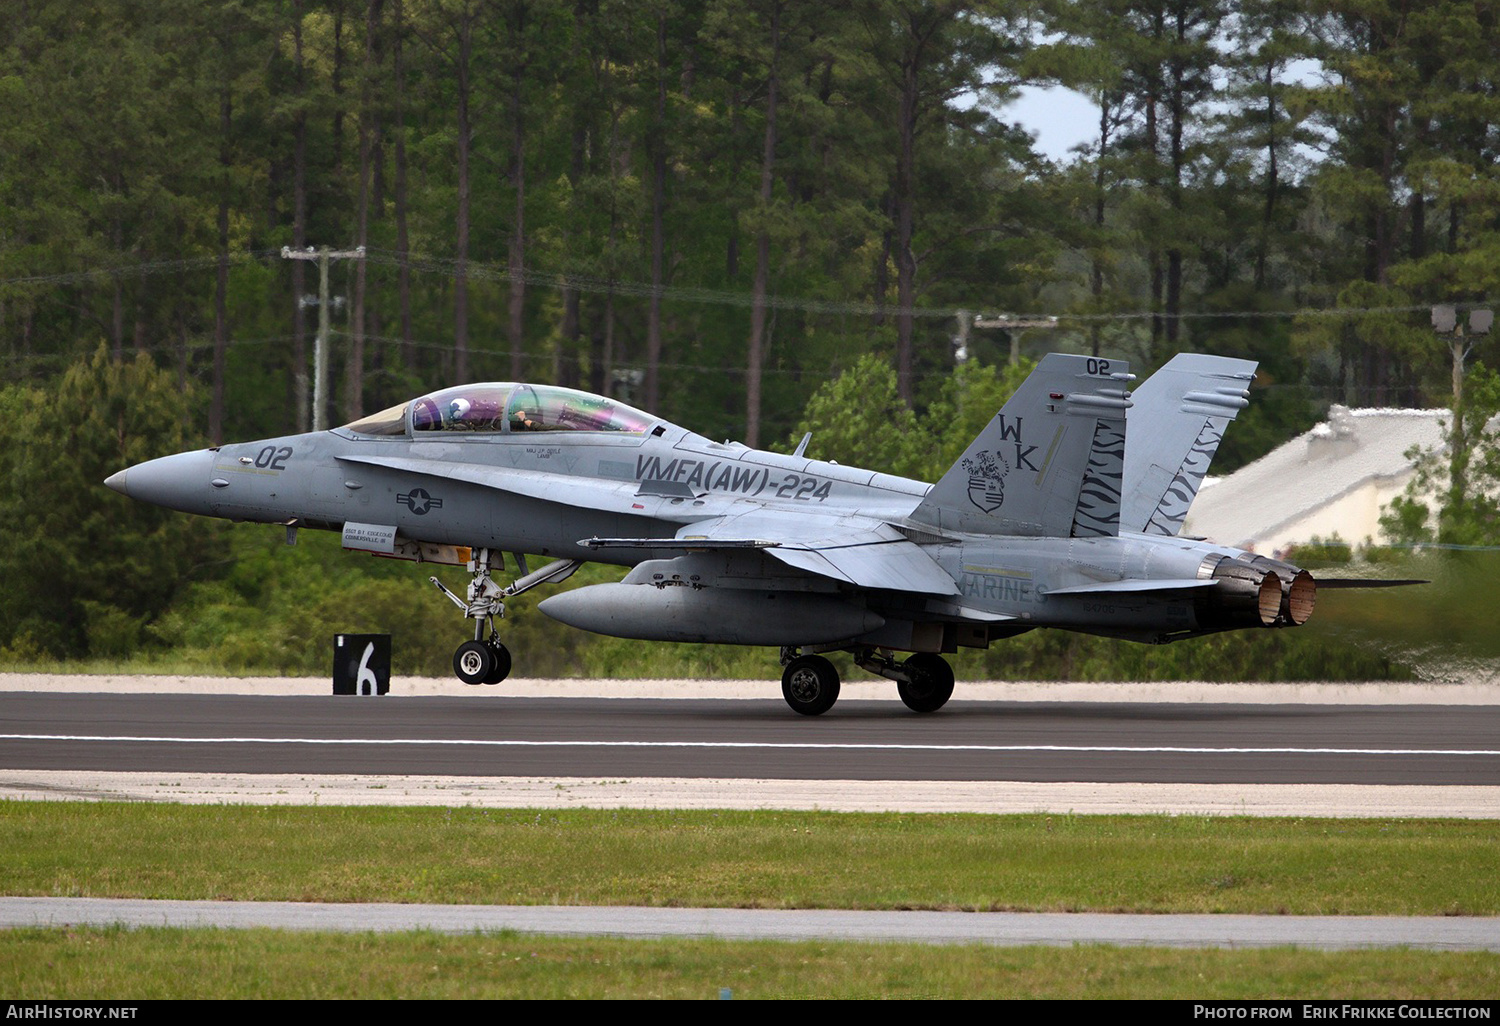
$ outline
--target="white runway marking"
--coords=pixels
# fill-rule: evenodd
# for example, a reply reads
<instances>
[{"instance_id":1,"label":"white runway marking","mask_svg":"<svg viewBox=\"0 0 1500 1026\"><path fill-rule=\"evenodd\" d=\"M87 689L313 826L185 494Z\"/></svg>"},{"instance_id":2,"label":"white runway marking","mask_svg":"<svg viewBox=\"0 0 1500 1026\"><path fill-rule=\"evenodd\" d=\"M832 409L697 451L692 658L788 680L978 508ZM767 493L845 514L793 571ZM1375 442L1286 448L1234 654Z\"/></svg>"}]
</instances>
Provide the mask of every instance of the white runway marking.
<instances>
[{"instance_id":1,"label":"white runway marking","mask_svg":"<svg viewBox=\"0 0 1500 1026\"><path fill-rule=\"evenodd\" d=\"M1025 753L1029 752L1179 754L1215 755L1272 754L1410 756L1500 756L1500 750L1472 749L1421 749L1262 747L1130 746L1006 745L948 744L685 741L555 740L542 741L497 739L337 738L200 737L22 734L0 734L0 740L10 740L187 744L289 744L371 746L466 746L532 748L561 747L611 748L675 748L852 751L900 750L905 751Z\"/></svg>"}]
</instances>

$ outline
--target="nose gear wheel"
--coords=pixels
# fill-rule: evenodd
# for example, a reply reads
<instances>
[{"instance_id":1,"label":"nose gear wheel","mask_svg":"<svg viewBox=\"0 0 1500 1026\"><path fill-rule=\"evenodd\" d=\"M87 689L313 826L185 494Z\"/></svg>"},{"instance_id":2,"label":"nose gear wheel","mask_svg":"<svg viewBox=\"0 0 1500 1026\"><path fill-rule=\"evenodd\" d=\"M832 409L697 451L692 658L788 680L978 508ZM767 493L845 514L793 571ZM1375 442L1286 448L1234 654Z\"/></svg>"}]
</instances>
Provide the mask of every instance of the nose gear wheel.
<instances>
[{"instance_id":1,"label":"nose gear wheel","mask_svg":"<svg viewBox=\"0 0 1500 1026\"><path fill-rule=\"evenodd\" d=\"M499 684L509 675L512 663L509 650L493 636L485 641L469 641L460 646L455 654L453 663L455 673L466 685Z\"/></svg>"},{"instance_id":2,"label":"nose gear wheel","mask_svg":"<svg viewBox=\"0 0 1500 1026\"><path fill-rule=\"evenodd\" d=\"M570 576L580 564L575 560L558 560L533 572L528 572L524 558L518 554L514 557L524 576L505 587L500 586L491 578L491 559L498 554L487 548L474 549L468 569L473 576L467 590L467 599L458 596L433 576L428 581L465 613L465 617L476 621L473 641L465 641L455 652L453 662L455 675L467 685L498 684L508 676L512 667L511 655L499 638L493 621L504 616L504 599L520 594L540 584L560 582ZM489 629L487 639L484 632L487 624ZM500 565L503 570L503 556Z\"/></svg>"}]
</instances>

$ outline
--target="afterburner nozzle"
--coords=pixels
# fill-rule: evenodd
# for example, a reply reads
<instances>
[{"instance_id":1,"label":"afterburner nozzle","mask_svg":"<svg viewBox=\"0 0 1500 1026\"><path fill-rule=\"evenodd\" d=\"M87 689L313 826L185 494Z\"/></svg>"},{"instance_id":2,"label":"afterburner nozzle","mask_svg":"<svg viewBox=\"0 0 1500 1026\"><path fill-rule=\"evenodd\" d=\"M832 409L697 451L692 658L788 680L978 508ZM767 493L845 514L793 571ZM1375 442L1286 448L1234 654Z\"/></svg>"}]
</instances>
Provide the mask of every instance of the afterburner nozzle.
<instances>
[{"instance_id":1,"label":"afterburner nozzle","mask_svg":"<svg viewBox=\"0 0 1500 1026\"><path fill-rule=\"evenodd\" d=\"M1309 619L1315 605L1316 583L1308 571L1283 561L1255 554L1247 560L1251 565L1261 569L1268 570L1276 576L1280 583L1281 594L1280 619L1283 625L1301 626Z\"/></svg>"},{"instance_id":2,"label":"afterburner nozzle","mask_svg":"<svg viewBox=\"0 0 1500 1026\"><path fill-rule=\"evenodd\" d=\"M1309 619L1315 606L1316 592L1316 582L1307 570L1299 570L1286 590L1284 605L1284 612L1288 620L1294 625L1300 626Z\"/></svg>"},{"instance_id":3,"label":"afterburner nozzle","mask_svg":"<svg viewBox=\"0 0 1500 1026\"><path fill-rule=\"evenodd\" d=\"M1282 590L1278 576L1245 560L1226 557L1215 566L1209 575L1220 584L1200 601L1197 616L1201 628L1210 630L1257 626L1268 627L1275 625L1281 612Z\"/></svg>"}]
</instances>

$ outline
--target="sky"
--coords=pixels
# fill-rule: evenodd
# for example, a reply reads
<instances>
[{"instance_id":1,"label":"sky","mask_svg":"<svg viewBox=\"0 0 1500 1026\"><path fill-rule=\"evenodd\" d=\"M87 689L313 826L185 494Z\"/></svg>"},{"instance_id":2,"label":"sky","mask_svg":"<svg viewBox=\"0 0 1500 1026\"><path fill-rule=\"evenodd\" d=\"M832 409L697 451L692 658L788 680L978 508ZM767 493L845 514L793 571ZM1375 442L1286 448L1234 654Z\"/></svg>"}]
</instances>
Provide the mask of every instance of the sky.
<instances>
[{"instance_id":1,"label":"sky","mask_svg":"<svg viewBox=\"0 0 1500 1026\"><path fill-rule=\"evenodd\" d=\"M1063 87L1022 86L1018 88L1019 98L1001 110L1001 119L1018 124L1037 135L1036 149L1054 161L1062 162L1077 159L1069 151L1073 146L1095 140L1098 129L1098 108L1082 94ZM1315 86L1324 80L1321 64L1316 60L1304 59L1289 63L1280 73L1285 81ZM1305 159L1316 162L1319 156L1312 150L1302 146L1297 152ZM1209 103L1223 105L1216 96Z\"/></svg>"},{"instance_id":2,"label":"sky","mask_svg":"<svg viewBox=\"0 0 1500 1026\"><path fill-rule=\"evenodd\" d=\"M1074 146L1091 140L1097 130L1098 108L1081 94L1062 87L1023 86L1019 89L1020 97L1002 111L1000 118L1020 125L1037 136L1036 149L1054 161L1065 162L1076 158L1069 151Z\"/></svg>"}]
</instances>

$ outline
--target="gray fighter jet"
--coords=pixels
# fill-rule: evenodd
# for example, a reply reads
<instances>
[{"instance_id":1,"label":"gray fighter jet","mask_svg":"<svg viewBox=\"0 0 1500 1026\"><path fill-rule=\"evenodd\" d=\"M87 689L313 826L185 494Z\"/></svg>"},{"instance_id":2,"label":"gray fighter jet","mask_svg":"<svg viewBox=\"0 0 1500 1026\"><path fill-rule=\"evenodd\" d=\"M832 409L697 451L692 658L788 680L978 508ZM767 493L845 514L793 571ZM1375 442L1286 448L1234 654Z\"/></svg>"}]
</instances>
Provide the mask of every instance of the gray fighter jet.
<instances>
[{"instance_id":1,"label":"gray fighter jet","mask_svg":"<svg viewBox=\"0 0 1500 1026\"><path fill-rule=\"evenodd\" d=\"M1158 643L1232 629L1300 626L1313 611L1316 586L1309 572L1274 559L1177 535L1227 423L1244 407L1254 363L1190 353L1176 358L1131 395L1128 368L1120 361L1054 353L1046 357L936 485L806 457L806 438L791 456L709 439L611 399L564 388L524 383L485 383L444 389L332 430L203 449L153 460L115 473L105 484L133 498L189 513L342 532L344 547L413 560L466 565L473 579L462 597L429 578L476 626L454 656L455 673L468 684L498 683L512 662L494 627L508 597L568 577L585 560L630 567L623 580L561 592L539 603L543 613L577 628L626 638L774 646L781 650L783 696L794 711L813 716L830 709L841 681L826 652L847 650L860 667L896 682L902 701L915 712L935 712L952 696L955 675L942 653L993 643L1042 626ZM501 586L505 552L513 553L518 577ZM540 554L554 561L532 571L522 553Z\"/></svg>"}]
</instances>

